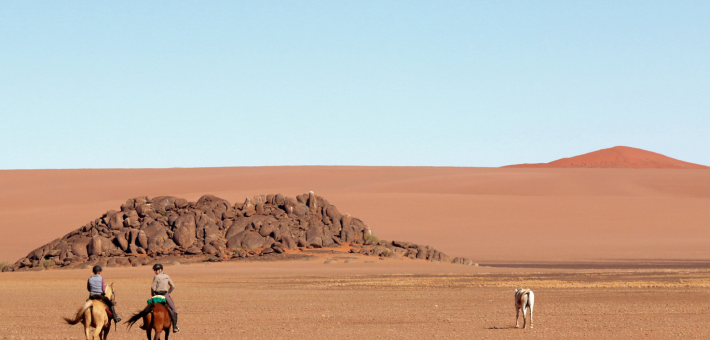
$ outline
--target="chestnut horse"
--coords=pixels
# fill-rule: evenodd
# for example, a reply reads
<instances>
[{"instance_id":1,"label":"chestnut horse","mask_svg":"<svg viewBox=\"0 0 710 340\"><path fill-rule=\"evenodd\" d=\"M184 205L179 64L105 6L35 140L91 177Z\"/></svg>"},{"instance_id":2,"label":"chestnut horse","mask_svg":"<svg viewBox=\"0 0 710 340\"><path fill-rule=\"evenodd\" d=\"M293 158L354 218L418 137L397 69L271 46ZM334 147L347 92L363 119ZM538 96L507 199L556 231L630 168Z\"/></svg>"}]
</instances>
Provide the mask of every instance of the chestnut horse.
<instances>
[{"instance_id":1,"label":"chestnut horse","mask_svg":"<svg viewBox=\"0 0 710 340\"><path fill-rule=\"evenodd\" d=\"M85 335L87 340L106 340L111 327L112 319L108 315L106 311L107 306L102 300L87 300L83 306L78 311L73 319L65 317L63 319L67 324L74 325L80 322L83 323ZM112 283L106 287L105 296L115 304L115 295L113 285ZM93 337L91 337L90 332L91 327L95 328Z\"/></svg>"},{"instance_id":2,"label":"chestnut horse","mask_svg":"<svg viewBox=\"0 0 710 340\"><path fill-rule=\"evenodd\" d=\"M133 315L127 322L127 327L130 329L139 319L143 318L143 325L139 326L146 331L147 339L151 340L151 334L154 329L155 333L153 340L159 340L161 331L165 333L165 340L168 340L172 324L169 312L166 306L161 303L152 303L147 305L145 309Z\"/></svg>"}]
</instances>

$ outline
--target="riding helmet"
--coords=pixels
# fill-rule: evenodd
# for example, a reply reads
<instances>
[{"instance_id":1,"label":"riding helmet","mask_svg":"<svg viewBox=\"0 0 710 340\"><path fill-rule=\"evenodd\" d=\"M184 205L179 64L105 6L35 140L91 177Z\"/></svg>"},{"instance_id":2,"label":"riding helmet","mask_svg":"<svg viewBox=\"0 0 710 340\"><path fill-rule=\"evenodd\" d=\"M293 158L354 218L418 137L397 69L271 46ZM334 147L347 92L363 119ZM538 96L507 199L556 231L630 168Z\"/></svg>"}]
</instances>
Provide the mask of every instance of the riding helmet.
<instances>
[{"instance_id":1,"label":"riding helmet","mask_svg":"<svg viewBox=\"0 0 710 340\"><path fill-rule=\"evenodd\" d=\"M155 264L153 267L154 272L156 270L162 270L163 268L162 264Z\"/></svg>"},{"instance_id":2,"label":"riding helmet","mask_svg":"<svg viewBox=\"0 0 710 340\"><path fill-rule=\"evenodd\" d=\"M94 274L99 274L97 273L102 272L102 267L97 265L98 266L94 266L92 270Z\"/></svg>"}]
</instances>

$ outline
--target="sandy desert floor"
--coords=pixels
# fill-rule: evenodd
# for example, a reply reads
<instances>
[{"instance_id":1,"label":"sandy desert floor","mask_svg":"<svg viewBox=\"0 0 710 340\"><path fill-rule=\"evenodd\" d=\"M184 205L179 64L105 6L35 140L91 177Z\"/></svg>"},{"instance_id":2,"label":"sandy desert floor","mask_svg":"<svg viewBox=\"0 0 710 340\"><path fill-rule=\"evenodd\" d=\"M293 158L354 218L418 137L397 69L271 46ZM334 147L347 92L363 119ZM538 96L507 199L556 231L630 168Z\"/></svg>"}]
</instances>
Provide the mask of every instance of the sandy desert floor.
<instances>
[{"instance_id":1,"label":"sandy desert floor","mask_svg":"<svg viewBox=\"0 0 710 340\"><path fill-rule=\"evenodd\" d=\"M173 266L166 268L178 287L173 295L180 311L181 332L172 339L378 339L387 338L494 339L545 338L550 339L707 338L710 334L708 319L710 315L710 272L704 269L682 270L543 270L478 267L396 260L380 260L365 264L372 258L360 257L353 263L324 264L322 260L286 262L244 263L240 262ZM0 274L0 339L82 339L81 326L62 325L60 317L71 315L86 298L85 286L88 270L50 271ZM119 312L126 316L145 307L152 275L149 267L111 268L103 274L116 284ZM536 298L533 329L514 329L513 289L518 286L533 287ZM119 324L118 331L111 331L110 339L144 339L146 334L136 327L130 330Z\"/></svg>"},{"instance_id":2,"label":"sandy desert floor","mask_svg":"<svg viewBox=\"0 0 710 340\"><path fill-rule=\"evenodd\" d=\"M117 209L126 199L143 195L151 196L172 195L195 201L204 194L214 194L235 203L255 194L281 193L292 197L312 190L327 199L341 211L363 219L381 239L397 239L430 245L452 256L468 257L479 263L502 261L540 261L557 262L613 260L710 260L710 170L646 169L535 169L400 167L255 167L247 168L73 170L32 170L0 171L0 261L15 261L37 247L65 234L100 216L109 209Z\"/></svg>"},{"instance_id":3,"label":"sandy desert floor","mask_svg":"<svg viewBox=\"0 0 710 340\"><path fill-rule=\"evenodd\" d=\"M179 306L182 333L172 339L480 338L709 338L710 330L710 170L616 169L529 169L329 167L272 167L256 168L0 171L0 261L14 261L37 247L81 226L131 197L172 195L194 200L209 192L235 203L259 193L280 193L292 196L312 190L350 214L365 220L379 237L428 244L452 256L467 256L482 265L477 267L408 260L380 260L357 256L355 263L344 263L345 254L334 264L324 264L324 257L309 261L271 262L234 262L172 266L167 269L179 287L173 295ZM72 314L86 298L87 270L53 270L40 272L0 273L0 339L82 339L80 327L60 324L60 317ZM106 269L105 276L116 283L120 311L125 316L144 307L153 273L146 267ZM536 294L534 330L514 329L513 289L520 286L532 288ZM120 328L110 339L143 339L141 330ZM37 316L46 317L46 322L36 321Z\"/></svg>"}]
</instances>

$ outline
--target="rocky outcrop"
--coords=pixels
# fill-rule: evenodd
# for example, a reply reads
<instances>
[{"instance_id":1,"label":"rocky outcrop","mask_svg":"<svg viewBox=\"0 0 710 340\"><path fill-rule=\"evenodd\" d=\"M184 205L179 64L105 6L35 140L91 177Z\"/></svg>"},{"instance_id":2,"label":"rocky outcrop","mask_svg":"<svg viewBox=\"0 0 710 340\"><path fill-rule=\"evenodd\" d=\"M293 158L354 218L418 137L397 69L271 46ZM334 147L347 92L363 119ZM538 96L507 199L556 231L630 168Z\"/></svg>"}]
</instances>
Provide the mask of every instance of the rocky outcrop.
<instances>
[{"instance_id":1,"label":"rocky outcrop","mask_svg":"<svg viewBox=\"0 0 710 340\"><path fill-rule=\"evenodd\" d=\"M122 204L119 211L110 210L101 216L64 236L34 250L14 264L5 267L2 271L18 271L45 268L74 268L97 264L108 266L135 266L148 264L162 258L187 258L198 261L210 261L282 254L289 250L336 247L348 245L352 253L397 259L405 257L440 262L450 262L471 265L471 259L453 258L430 247L401 241L380 241L371 235L370 228L362 220L340 212L325 199L310 192L293 198L280 195L260 195L246 198L244 202L232 205L228 201L212 195L205 195L195 202L171 196L131 198Z\"/></svg>"}]
</instances>

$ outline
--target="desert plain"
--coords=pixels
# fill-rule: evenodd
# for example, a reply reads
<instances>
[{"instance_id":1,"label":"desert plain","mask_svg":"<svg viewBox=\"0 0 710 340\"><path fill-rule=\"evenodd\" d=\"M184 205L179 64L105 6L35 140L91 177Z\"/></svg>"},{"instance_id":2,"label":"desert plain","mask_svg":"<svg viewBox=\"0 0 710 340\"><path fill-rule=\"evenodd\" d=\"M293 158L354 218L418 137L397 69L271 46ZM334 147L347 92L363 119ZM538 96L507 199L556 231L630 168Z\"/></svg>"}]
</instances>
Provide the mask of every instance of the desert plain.
<instances>
[{"instance_id":1,"label":"desert plain","mask_svg":"<svg viewBox=\"0 0 710 340\"><path fill-rule=\"evenodd\" d=\"M592 169L391 167L244 167L238 168L62 170L0 170L0 261L13 262L32 250L75 229L131 197L172 195L194 200L209 193L236 203L256 194L280 193L292 196L313 190L341 210L363 219L380 239L397 239L433 246L449 255L470 257L478 267L404 259L381 259L336 251L309 251L314 257L306 261L233 261L165 267L178 287L173 295L179 309L181 333L172 339L259 339L492 338L708 338L710 302L710 169ZM86 298L87 270L51 270L0 274L0 339L83 339L80 327L61 324L61 317L71 315ZM125 316L144 308L153 274L149 267L106 268L103 276L116 284L119 313ZM534 329L514 329L513 291L517 287L532 288L536 294ZM128 330L120 324L109 339L145 339L138 327Z\"/></svg>"}]
</instances>

